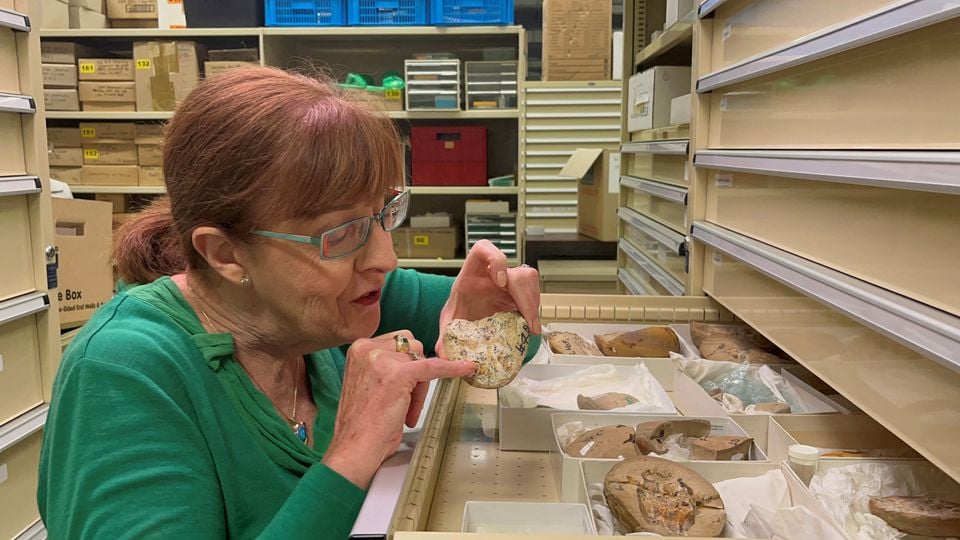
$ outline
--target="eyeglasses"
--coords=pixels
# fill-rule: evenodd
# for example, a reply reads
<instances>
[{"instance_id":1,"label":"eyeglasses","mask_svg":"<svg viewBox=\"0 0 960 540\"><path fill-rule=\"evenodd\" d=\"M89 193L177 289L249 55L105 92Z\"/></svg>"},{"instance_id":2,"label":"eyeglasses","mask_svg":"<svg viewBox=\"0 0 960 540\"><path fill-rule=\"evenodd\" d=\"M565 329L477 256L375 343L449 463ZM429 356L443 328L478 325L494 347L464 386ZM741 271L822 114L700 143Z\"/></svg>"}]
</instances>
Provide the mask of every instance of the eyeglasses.
<instances>
[{"instance_id":1,"label":"eyeglasses","mask_svg":"<svg viewBox=\"0 0 960 540\"><path fill-rule=\"evenodd\" d=\"M274 238L315 245L319 248L322 259L327 260L337 259L350 255L365 245L368 240L372 223L377 221L383 229L388 232L397 228L405 221L408 212L410 195L408 191L403 191L387 202L381 211L375 215L354 219L323 232L318 236L308 236L260 230L256 230L251 233L260 236Z\"/></svg>"}]
</instances>

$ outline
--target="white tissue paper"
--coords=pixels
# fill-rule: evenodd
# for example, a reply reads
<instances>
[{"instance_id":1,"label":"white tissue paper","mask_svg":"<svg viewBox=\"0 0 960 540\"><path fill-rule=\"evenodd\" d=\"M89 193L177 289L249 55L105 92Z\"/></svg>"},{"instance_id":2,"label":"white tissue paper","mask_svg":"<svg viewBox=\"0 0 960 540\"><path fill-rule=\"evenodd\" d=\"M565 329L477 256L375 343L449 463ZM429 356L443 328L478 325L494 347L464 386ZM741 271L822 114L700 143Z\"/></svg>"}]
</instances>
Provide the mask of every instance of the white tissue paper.
<instances>
[{"instance_id":1,"label":"white tissue paper","mask_svg":"<svg viewBox=\"0 0 960 540\"><path fill-rule=\"evenodd\" d=\"M786 479L780 470L772 470L760 476L737 478L718 482L714 484L723 501L727 517L727 522L722 534L723 538L770 538L780 540L845 540L843 536L828 522L800 506L793 506ZM605 500L602 483L587 485L591 509L594 516L599 535L623 535ZM628 536L658 536L652 533L634 533Z\"/></svg>"},{"instance_id":2,"label":"white tissue paper","mask_svg":"<svg viewBox=\"0 0 960 540\"><path fill-rule=\"evenodd\" d=\"M955 500L958 495L956 484L942 472L932 467L915 466L910 464L860 463L818 472L811 481L810 490L850 536L858 540L896 540L906 536L879 518L869 513L869 498L874 497L899 496L926 496L941 497Z\"/></svg>"},{"instance_id":3,"label":"white tissue paper","mask_svg":"<svg viewBox=\"0 0 960 540\"><path fill-rule=\"evenodd\" d=\"M577 395L594 396L609 392L620 392L628 394L636 398L638 402L627 406L611 410L610 412L650 412L676 414L676 410L662 388L644 364L632 366L635 376L625 378L611 365L600 365L589 367L566 376L543 380L535 380L520 376L500 391L500 397L505 406L519 408L531 408L540 406L563 410L579 410L577 403Z\"/></svg>"}]
</instances>

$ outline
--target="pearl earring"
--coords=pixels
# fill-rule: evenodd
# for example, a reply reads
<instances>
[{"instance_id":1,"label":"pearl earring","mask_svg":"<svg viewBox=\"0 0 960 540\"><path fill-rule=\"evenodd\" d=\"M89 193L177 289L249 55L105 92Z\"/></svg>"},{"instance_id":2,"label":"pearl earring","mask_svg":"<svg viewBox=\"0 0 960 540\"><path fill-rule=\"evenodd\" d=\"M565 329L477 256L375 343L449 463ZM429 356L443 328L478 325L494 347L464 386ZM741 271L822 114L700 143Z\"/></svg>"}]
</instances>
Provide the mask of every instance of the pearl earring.
<instances>
[{"instance_id":1,"label":"pearl earring","mask_svg":"<svg viewBox=\"0 0 960 540\"><path fill-rule=\"evenodd\" d=\"M251 282L251 278L247 275L243 275L240 280L240 284L243 286L248 286Z\"/></svg>"}]
</instances>

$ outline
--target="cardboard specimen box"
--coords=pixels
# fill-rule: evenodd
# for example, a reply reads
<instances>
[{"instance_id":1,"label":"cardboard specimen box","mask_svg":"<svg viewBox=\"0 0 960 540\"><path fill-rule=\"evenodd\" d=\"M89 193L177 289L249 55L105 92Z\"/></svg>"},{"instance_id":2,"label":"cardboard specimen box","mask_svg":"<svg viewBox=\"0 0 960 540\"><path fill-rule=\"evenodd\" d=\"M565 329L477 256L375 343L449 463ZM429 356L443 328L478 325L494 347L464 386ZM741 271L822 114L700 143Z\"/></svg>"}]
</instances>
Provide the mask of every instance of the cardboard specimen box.
<instances>
[{"instance_id":1,"label":"cardboard specimen box","mask_svg":"<svg viewBox=\"0 0 960 540\"><path fill-rule=\"evenodd\" d=\"M631 132L670 126L671 102L674 98L691 93L691 68L682 66L657 66L632 76L629 81L627 109L628 113L628 129Z\"/></svg>"},{"instance_id":2,"label":"cardboard specimen box","mask_svg":"<svg viewBox=\"0 0 960 540\"><path fill-rule=\"evenodd\" d=\"M163 149L162 145L137 145L138 163L142 166L161 166L163 157Z\"/></svg>"},{"instance_id":3,"label":"cardboard specimen box","mask_svg":"<svg viewBox=\"0 0 960 540\"><path fill-rule=\"evenodd\" d=\"M140 166L138 172L138 182L140 186L165 186L163 172L161 167L150 167Z\"/></svg>"},{"instance_id":4,"label":"cardboard specimen box","mask_svg":"<svg viewBox=\"0 0 960 540\"><path fill-rule=\"evenodd\" d=\"M79 122L80 137L84 143L128 143L135 142L137 132L137 128L134 124L127 122Z\"/></svg>"},{"instance_id":5,"label":"cardboard specimen box","mask_svg":"<svg viewBox=\"0 0 960 540\"><path fill-rule=\"evenodd\" d=\"M111 19L157 19L158 15L157 6L157 0L106 0L107 8L107 16Z\"/></svg>"},{"instance_id":6,"label":"cardboard specimen box","mask_svg":"<svg viewBox=\"0 0 960 540\"><path fill-rule=\"evenodd\" d=\"M398 257L409 258L443 258L447 259L454 258L462 236L458 232L456 228L402 228L392 231L393 246Z\"/></svg>"},{"instance_id":7,"label":"cardboard specimen box","mask_svg":"<svg viewBox=\"0 0 960 540\"><path fill-rule=\"evenodd\" d=\"M129 82L80 82L79 89L81 103L91 102L136 103L135 88L135 83Z\"/></svg>"},{"instance_id":8,"label":"cardboard specimen box","mask_svg":"<svg viewBox=\"0 0 960 540\"><path fill-rule=\"evenodd\" d=\"M161 145L163 142L163 136L164 124L160 123L137 123L135 126L135 133L134 142L139 145Z\"/></svg>"},{"instance_id":9,"label":"cardboard specimen box","mask_svg":"<svg viewBox=\"0 0 960 540\"><path fill-rule=\"evenodd\" d=\"M111 298L113 291L113 278L111 262L112 230L111 204L97 201L54 198L52 202L55 225L55 243L59 250L58 293L61 325L67 327L77 326L90 318L96 309Z\"/></svg>"},{"instance_id":10,"label":"cardboard specimen box","mask_svg":"<svg viewBox=\"0 0 960 540\"><path fill-rule=\"evenodd\" d=\"M129 144L83 144L83 161L85 165L138 165L138 147L130 142Z\"/></svg>"},{"instance_id":11,"label":"cardboard specimen box","mask_svg":"<svg viewBox=\"0 0 960 540\"><path fill-rule=\"evenodd\" d=\"M47 152L50 166L67 167L80 167L83 163L83 152L81 148L77 147L54 147Z\"/></svg>"},{"instance_id":12,"label":"cardboard specimen box","mask_svg":"<svg viewBox=\"0 0 960 540\"><path fill-rule=\"evenodd\" d=\"M80 111L80 106L79 95L77 89L44 89L44 107L46 111Z\"/></svg>"},{"instance_id":13,"label":"cardboard specimen box","mask_svg":"<svg viewBox=\"0 0 960 540\"><path fill-rule=\"evenodd\" d=\"M578 204L577 227L579 233L599 240L612 242L618 240L618 222L617 211L619 200L620 153L597 149L577 149L560 172L560 176L578 179Z\"/></svg>"},{"instance_id":14,"label":"cardboard specimen box","mask_svg":"<svg viewBox=\"0 0 960 540\"><path fill-rule=\"evenodd\" d=\"M137 111L173 111L199 82L199 63L196 43L188 41L152 41L134 43L134 56L136 64Z\"/></svg>"},{"instance_id":15,"label":"cardboard specimen box","mask_svg":"<svg viewBox=\"0 0 960 540\"><path fill-rule=\"evenodd\" d=\"M101 12L91 10L78 6L69 6L69 23L71 29L100 29L109 28L108 18Z\"/></svg>"},{"instance_id":16,"label":"cardboard specimen box","mask_svg":"<svg viewBox=\"0 0 960 540\"><path fill-rule=\"evenodd\" d=\"M45 64L71 64L76 65L78 58L82 58L91 56L93 50L86 46L71 42L52 41L44 40L41 43L41 62Z\"/></svg>"},{"instance_id":17,"label":"cardboard specimen box","mask_svg":"<svg viewBox=\"0 0 960 540\"><path fill-rule=\"evenodd\" d=\"M77 66L72 64L42 64L42 72L43 84L45 88L76 88L78 81Z\"/></svg>"},{"instance_id":18,"label":"cardboard specimen box","mask_svg":"<svg viewBox=\"0 0 960 540\"><path fill-rule=\"evenodd\" d=\"M83 165L82 184L87 185L126 186L134 186L139 185L139 175L138 166L134 165Z\"/></svg>"},{"instance_id":19,"label":"cardboard specimen box","mask_svg":"<svg viewBox=\"0 0 960 540\"><path fill-rule=\"evenodd\" d=\"M81 147L82 141L79 128L73 127L47 127L47 136L48 144L54 147Z\"/></svg>"},{"instance_id":20,"label":"cardboard specimen box","mask_svg":"<svg viewBox=\"0 0 960 540\"><path fill-rule=\"evenodd\" d=\"M208 61L204 63L204 70L205 78L211 78L217 75L236 69L254 66L258 66L260 64L256 62L236 61Z\"/></svg>"},{"instance_id":21,"label":"cardboard specimen box","mask_svg":"<svg viewBox=\"0 0 960 540\"><path fill-rule=\"evenodd\" d=\"M544 81L581 80L607 80L611 78L612 0L543 0L543 39L542 72Z\"/></svg>"},{"instance_id":22,"label":"cardboard specimen box","mask_svg":"<svg viewBox=\"0 0 960 540\"><path fill-rule=\"evenodd\" d=\"M134 81L134 65L133 60L125 59L106 59L82 58L78 60L79 76L79 81Z\"/></svg>"},{"instance_id":23,"label":"cardboard specimen box","mask_svg":"<svg viewBox=\"0 0 960 540\"><path fill-rule=\"evenodd\" d=\"M56 167L50 166L50 174L51 178L64 182L70 185L78 185L82 184L82 167Z\"/></svg>"}]
</instances>

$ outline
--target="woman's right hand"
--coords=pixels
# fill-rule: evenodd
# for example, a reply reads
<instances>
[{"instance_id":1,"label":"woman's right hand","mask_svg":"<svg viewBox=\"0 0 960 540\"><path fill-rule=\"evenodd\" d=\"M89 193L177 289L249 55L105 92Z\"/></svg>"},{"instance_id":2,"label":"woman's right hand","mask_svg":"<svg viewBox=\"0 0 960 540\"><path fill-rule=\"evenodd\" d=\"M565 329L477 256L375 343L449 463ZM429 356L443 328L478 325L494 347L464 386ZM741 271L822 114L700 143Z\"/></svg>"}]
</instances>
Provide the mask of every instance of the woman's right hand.
<instances>
[{"instance_id":1,"label":"woman's right hand","mask_svg":"<svg viewBox=\"0 0 960 540\"><path fill-rule=\"evenodd\" d=\"M412 360L411 354L396 352L396 334L403 334L410 343L410 352L422 356L423 346L409 331L404 330L368 339L357 340L348 350L345 373L333 437L323 459L326 465L365 490L383 461L397 450L402 439L404 423L415 424L420 412L430 379L461 377L475 372L475 364L467 361L450 361L433 358Z\"/></svg>"}]
</instances>

